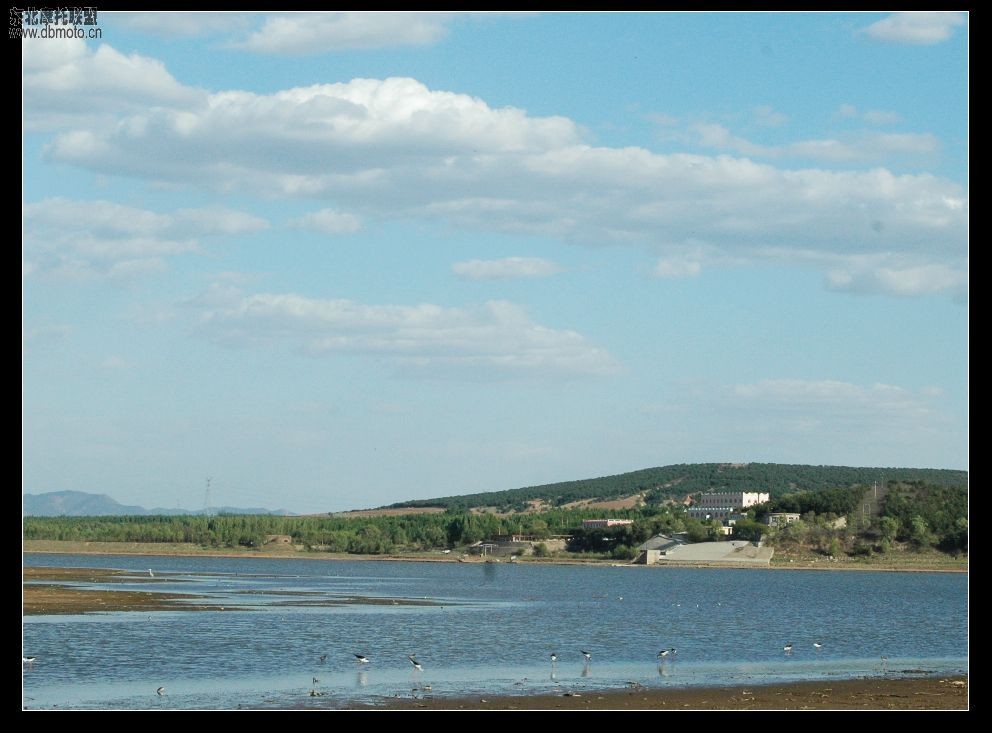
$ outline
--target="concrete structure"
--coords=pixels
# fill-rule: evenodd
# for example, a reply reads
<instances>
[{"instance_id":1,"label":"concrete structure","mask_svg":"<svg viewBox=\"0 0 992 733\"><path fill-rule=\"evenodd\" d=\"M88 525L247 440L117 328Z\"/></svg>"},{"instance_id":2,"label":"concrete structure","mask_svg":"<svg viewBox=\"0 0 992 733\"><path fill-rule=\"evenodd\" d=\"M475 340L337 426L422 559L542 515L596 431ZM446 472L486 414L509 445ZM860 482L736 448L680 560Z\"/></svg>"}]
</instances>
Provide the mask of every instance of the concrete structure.
<instances>
[{"instance_id":1,"label":"concrete structure","mask_svg":"<svg viewBox=\"0 0 992 733\"><path fill-rule=\"evenodd\" d=\"M616 526L632 525L634 520L618 519L591 519L589 520L583 520L582 524L583 528L606 528Z\"/></svg>"},{"instance_id":2,"label":"concrete structure","mask_svg":"<svg viewBox=\"0 0 992 733\"><path fill-rule=\"evenodd\" d=\"M702 494L696 497L693 504L688 510L688 517L698 519L724 519L749 507L769 501L771 496L767 493L751 492L723 492Z\"/></svg>"},{"instance_id":3,"label":"concrete structure","mask_svg":"<svg viewBox=\"0 0 992 733\"><path fill-rule=\"evenodd\" d=\"M767 516L766 523L770 526L776 526L788 524L800 520L800 513L792 513L780 512L778 513L772 513ZM846 517L845 519L845 526L846 524Z\"/></svg>"},{"instance_id":4,"label":"concrete structure","mask_svg":"<svg viewBox=\"0 0 992 733\"><path fill-rule=\"evenodd\" d=\"M686 538L682 537L660 534L651 538L636 548L637 551L642 551L659 552L664 554L676 547L686 544Z\"/></svg>"},{"instance_id":5,"label":"concrete structure","mask_svg":"<svg viewBox=\"0 0 992 733\"><path fill-rule=\"evenodd\" d=\"M765 566L769 565L773 552L773 548L758 545L748 541L726 541L671 545L664 553L658 549L644 549L634 562L638 564L660 565L671 564L702 565L754 565Z\"/></svg>"}]
</instances>

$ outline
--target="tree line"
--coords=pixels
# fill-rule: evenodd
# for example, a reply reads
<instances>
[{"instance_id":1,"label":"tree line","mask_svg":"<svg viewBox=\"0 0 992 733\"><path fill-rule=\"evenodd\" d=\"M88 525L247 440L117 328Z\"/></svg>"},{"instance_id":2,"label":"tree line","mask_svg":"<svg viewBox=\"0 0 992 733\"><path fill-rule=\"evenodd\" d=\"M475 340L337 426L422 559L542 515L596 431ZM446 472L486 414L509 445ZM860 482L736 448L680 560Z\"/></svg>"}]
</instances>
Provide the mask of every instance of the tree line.
<instances>
[{"instance_id":1,"label":"tree line","mask_svg":"<svg viewBox=\"0 0 992 733\"><path fill-rule=\"evenodd\" d=\"M501 491L478 493L396 503L390 507L441 507L457 511L466 511L472 507L489 506L504 511L524 511L532 501L540 500L557 507L572 502L591 499L611 499L645 492L647 504L660 504L698 491L753 491L768 492L774 498L798 491L816 492L870 485L874 482L895 481L922 481L930 485L946 487L964 487L967 483L967 472L954 470L897 468L868 468L760 463L736 464L681 464L652 468L605 477L541 485Z\"/></svg>"}]
</instances>

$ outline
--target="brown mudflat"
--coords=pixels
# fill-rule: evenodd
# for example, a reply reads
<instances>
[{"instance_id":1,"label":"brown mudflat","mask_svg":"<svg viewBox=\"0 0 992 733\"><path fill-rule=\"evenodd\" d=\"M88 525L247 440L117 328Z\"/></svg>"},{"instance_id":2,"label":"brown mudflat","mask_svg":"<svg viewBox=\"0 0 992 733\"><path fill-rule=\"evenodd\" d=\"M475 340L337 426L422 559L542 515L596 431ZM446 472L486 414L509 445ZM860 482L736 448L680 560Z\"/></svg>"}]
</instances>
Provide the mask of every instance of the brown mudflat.
<instances>
[{"instance_id":1,"label":"brown mudflat","mask_svg":"<svg viewBox=\"0 0 992 733\"><path fill-rule=\"evenodd\" d=\"M684 689L641 688L637 689L583 692L573 695L485 696L462 699L426 698L394 698L376 708L380 709L427 710L964 710L968 709L968 685L966 676L941 678L888 678L821 681L766 685Z\"/></svg>"}]
</instances>

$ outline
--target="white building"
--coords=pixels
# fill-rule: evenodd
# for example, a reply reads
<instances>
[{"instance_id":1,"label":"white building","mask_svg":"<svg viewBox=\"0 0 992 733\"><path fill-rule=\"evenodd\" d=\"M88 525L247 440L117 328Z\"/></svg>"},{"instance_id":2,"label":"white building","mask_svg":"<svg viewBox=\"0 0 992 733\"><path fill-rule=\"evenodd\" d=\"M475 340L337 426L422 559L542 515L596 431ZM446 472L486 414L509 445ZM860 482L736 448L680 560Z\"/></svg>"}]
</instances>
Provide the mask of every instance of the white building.
<instances>
[{"instance_id":1,"label":"white building","mask_svg":"<svg viewBox=\"0 0 992 733\"><path fill-rule=\"evenodd\" d=\"M634 520L620 519L587 519L582 522L583 528L606 528L616 526L632 525Z\"/></svg>"},{"instance_id":2,"label":"white building","mask_svg":"<svg viewBox=\"0 0 992 733\"><path fill-rule=\"evenodd\" d=\"M739 513L749 507L768 502L771 496L767 493L751 492L723 492L721 493L707 493L695 497L693 505L688 509L689 517L697 519L724 519L733 514Z\"/></svg>"}]
</instances>

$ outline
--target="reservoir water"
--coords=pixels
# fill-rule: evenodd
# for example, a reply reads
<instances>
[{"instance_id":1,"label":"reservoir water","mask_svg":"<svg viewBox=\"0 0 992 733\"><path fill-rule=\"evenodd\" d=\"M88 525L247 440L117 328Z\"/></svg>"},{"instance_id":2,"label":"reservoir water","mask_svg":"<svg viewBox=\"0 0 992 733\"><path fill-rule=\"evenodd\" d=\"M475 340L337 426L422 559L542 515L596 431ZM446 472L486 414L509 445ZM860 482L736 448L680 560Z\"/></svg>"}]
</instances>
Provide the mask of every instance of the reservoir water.
<instances>
[{"instance_id":1,"label":"reservoir water","mask_svg":"<svg viewBox=\"0 0 992 733\"><path fill-rule=\"evenodd\" d=\"M151 568L156 580L81 586L198 594L203 602L226 610L109 613L23 617L23 650L37 661L23 668L23 707L29 709L221 709L344 708L354 703L379 704L393 697L515 695L621 688L633 683L649 687L754 684L796 680L965 673L968 655L967 574L620 567L510 563L447 563L25 554L24 565L123 569L147 577ZM658 651L673 647L678 651L659 660ZM423 670L415 669L407 655L414 655ZM360 664L355 653L366 655L372 661Z\"/></svg>"}]
</instances>

